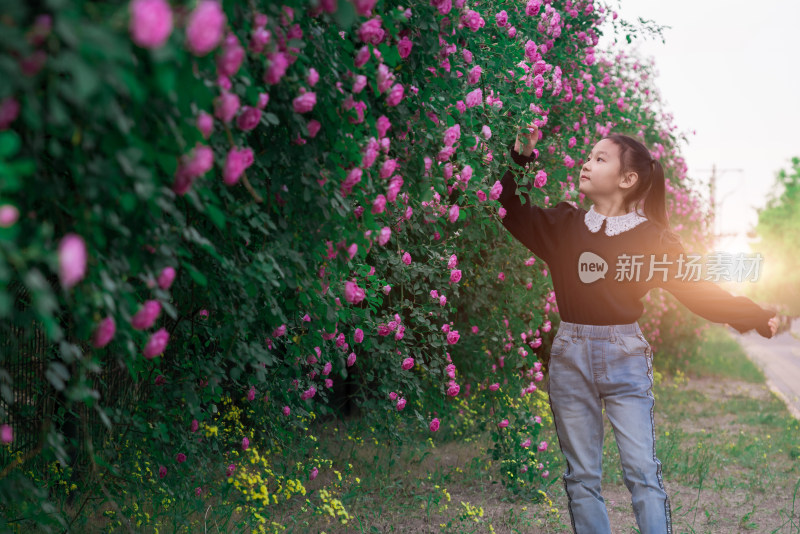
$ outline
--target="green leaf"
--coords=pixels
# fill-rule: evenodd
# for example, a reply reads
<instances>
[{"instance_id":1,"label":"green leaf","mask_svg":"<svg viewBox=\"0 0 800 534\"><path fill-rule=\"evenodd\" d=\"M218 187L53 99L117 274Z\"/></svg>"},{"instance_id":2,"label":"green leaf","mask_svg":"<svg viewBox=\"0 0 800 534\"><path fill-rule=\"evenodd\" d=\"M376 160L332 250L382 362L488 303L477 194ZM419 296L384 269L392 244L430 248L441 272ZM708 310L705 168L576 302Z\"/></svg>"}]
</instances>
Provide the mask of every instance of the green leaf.
<instances>
[{"instance_id":1,"label":"green leaf","mask_svg":"<svg viewBox=\"0 0 800 534\"><path fill-rule=\"evenodd\" d=\"M214 225L218 227L221 231L225 228L226 220L226 216L220 209L213 205L209 204L206 208L208 215Z\"/></svg>"},{"instance_id":2,"label":"green leaf","mask_svg":"<svg viewBox=\"0 0 800 534\"><path fill-rule=\"evenodd\" d=\"M62 363L53 361L49 366L45 373L46 377L56 390L60 391L64 389L65 383L69 378L69 371Z\"/></svg>"},{"instance_id":3,"label":"green leaf","mask_svg":"<svg viewBox=\"0 0 800 534\"><path fill-rule=\"evenodd\" d=\"M156 72L155 81L160 90L166 95L170 96L174 93L176 84L177 72L173 65L165 64L159 64Z\"/></svg>"},{"instance_id":4,"label":"green leaf","mask_svg":"<svg viewBox=\"0 0 800 534\"><path fill-rule=\"evenodd\" d=\"M182 262L182 264L187 270L194 281L200 285L205 287L207 284L207 277L203 273L198 270L190 263Z\"/></svg>"},{"instance_id":5,"label":"green leaf","mask_svg":"<svg viewBox=\"0 0 800 534\"><path fill-rule=\"evenodd\" d=\"M264 117L270 124L275 125L279 125L280 122L278 117L274 114L270 112L265 112Z\"/></svg>"},{"instance_id":6,"label":"green leaf","mask_svg":"<svg viewBox=\"0 0 800 534\"><path fill-rule=\"evenodd\" d=\"M21 144L20 138L16 132L12 130L11 130L0 133L0 158L8 158L14 155L19 151Z\"/></svg>"},{"instance_id":7,"label":"green leaf","mask_svg":"<svg viewBox=\"0 0 800 534\"><path fill-rule=\"evenodd\" d=\"M334 20L341 30L348 30L352 26L356 19L356 14L355 9L351 2L343 1L338 3L338 9L333 15Z\"/></svg>"}]
</instances>

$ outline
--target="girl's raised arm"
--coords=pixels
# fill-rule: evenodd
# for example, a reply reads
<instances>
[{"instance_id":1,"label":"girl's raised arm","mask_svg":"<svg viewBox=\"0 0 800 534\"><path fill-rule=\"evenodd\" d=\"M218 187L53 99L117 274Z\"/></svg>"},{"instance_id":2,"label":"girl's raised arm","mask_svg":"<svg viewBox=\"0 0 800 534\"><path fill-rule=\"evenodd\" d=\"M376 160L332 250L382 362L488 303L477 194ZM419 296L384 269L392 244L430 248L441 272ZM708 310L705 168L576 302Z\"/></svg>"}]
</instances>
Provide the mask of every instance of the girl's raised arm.
<instances>
[{"instance_id":1,"label":"girl's raised arm","mask_svg":"<svg viewBox=\"0 0 800 534\"><path fill-rule=\"evenodd\" d=\"M510 231L512 235L543 260L550 263L551 254L557 247L559 241L568 237L559 233L559 225L572 212L577 209L565 201L559 202L554 208L542 208L532 203L528 194L524 190L521 194L527 202L523 205L517 193L517 186L516 179L519 173L527 163L535 160L535 156L525 156L515 151L513 142L508 146L513 162L505 173L501 181L503 189L499 199L506 211L506 215L502 220L503 225ZM530 185L525 188L530 190Z\"/></svg>"}]
</instances>

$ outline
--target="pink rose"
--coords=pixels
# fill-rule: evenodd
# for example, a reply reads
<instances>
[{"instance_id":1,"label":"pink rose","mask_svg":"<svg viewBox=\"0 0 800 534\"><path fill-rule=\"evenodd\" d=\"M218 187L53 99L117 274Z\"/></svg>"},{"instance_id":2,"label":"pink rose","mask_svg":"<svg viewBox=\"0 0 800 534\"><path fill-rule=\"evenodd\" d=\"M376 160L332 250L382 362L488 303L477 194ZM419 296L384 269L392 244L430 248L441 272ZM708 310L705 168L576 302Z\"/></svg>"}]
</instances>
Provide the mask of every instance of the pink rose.
<instances>
[{"instance_id":1,"label":"pink rose","mask_svg":"<svg viewBox=\"0 0 800 534\"><path fill-rule=\"evenodd\" d=\"M391 230L388 226L384 226L379 232L378 243L379 245L384 246L389 240L391 236Z\"/></svg>"},{"instance_id":2,"label":"pink rose","mask_svg":"<svg viewBox=\"0 0 800 534\"><path fill-rule=\"evenodd\" d=\"M389 189L386 190L386 198L389 202L393 202L397 199L397 195L400 191L400 188L403 187L403 177L396 173L389 182Z\"/></svg>"},{"instance_id":3,"label":"pink rose","mask_svg":"<svg viewBox=\"0 0 800 534\"><path fill-rule=\"evenodd\" d=\"M345 281L345 299L351 304L356 304L362 301L365 297L365 290L361 288L354 282L350 281Z\"/></svg>"},{"instance_id":4,"label":"pink rose","mask_svg":"<svg viewBox=\"0 0 800 534\"><path fill-rule=\"evenodd\" d=\"M321 123L315 119L311 119L307 124L307 129L311 138L317 137L316 136L319 131L321 127Z\"/></svg>"},{"instance_id":5,"label":"pink rose","mask_svg":"<svg viewBox=\"0 0 800 534\"><path fill-rule=\"evenodd\" d=\"M402 84L396 83L392 88L389 95L386 100L387 106L395 106L399 104L402 99L404 95L404 88Z\"/></svg>"},{"instance_id":6,"label":"pink rose","mask_svg":"<svg viewBox=\"0 0 800 534\"><path fill-rule=\"evenodd\" d=\"M391 128L391 123L389 119L385 115L381 115L376 122L376 126L378 133L378 137L382 138L386 136L387 131Z\"/></svg>"},{"instance_id":7,"label":"pink rose","mask_svg":"<svg viewBox=\"0 0 800 534\"><path fill-rule=\"evenodd\" d=\"M197 122L197 127L200 131L204 139L208 139L212 131L213 127L213 117L205 111L201 111L198 115Z\"/></svg>"},{"instance_id":8,"label":"pink rose","mask_svg":"<svg viewBox=\"0 0 800 534\"><path fill-rule=\"evenodd\" d=\"M276 52L267 55L270 62L265 74L264 79L265 83L272 85L277 84L284 75L289 65L288 59L285 53L281 52Z\"/></svg>"},{"instance_id":9,"label":"pink rose","mask_svg":"<svg viewBox=\"0 0 800 534\"><path fill-rule=\"evenodd\" d=\"M255 54L260 54L271 39L271 35L270 31L261 26L254 28L248 45L248 49Z\"/></svg>"},{"instance_id":10,"label":"pink rose","mask_svg":"<svg viewBox=\"0 0 800 534\"><path fill-rule=\"evenodd\" d=\"M397 46L399 55L404 59L410 55L413 45L413 41L409 40L407 36L405 36L398 42Z\"/></svg>"},{"instance_id":11,"label":"pink rose","mask_svg":"<svg viewBox=\"0 0 800 534\"><path fill-rule=\"evenodd\" d=\"M481 28L485 25L485 20L481 17L480 13L470 9L462 18L464 25L474 32Z\"/></svg>"},{"instance_id":12,"label":"pink rose","mask_svg":"<svg viewBox=\"0 0 800 534\"><path fill-rule=\"evenodd\" d=\"M319 78L319 74L317 70L312 67L311 67L307 76L306 80L309 86L313 87L318 82Z\"/></svg>"},{"instance_id":13,"label":"pink rose","mask_svg":"<svg viewBox=\"0 0 800 534\"><path fill-rule=\"evenodd\" d=\"M230 122L234 117L240 106L240 103L238 95L223 90L223 93L214 100L215 112L215 117L224 122Z\"/></svg>"},{"instance_id":14,"label":"pink rose","mask_svg":"<svg viewBox=\"0 0 800 534\"><path fill-rule=\"evenodd\" d=\"M410 357L406 357L402 362L401 366L403 370L408 370L413 368L414 366L414 358Z\"/></svg>"},{"instance_id":15,"label":"pink rose","mask_svg":"<svg viewBox=\"0 0 800 534\"><path fill-rule=\"evenodd\" d=\"M370 137L364 150L364 154L361 166L366 169L370 168L373 164L377 157L379 153L379 143L374 137Z\"/></svg>"},{"instance_id":16,"label":"pink rose","mask_svg":"<svg viewBox=\"0 0 800 534\"><path fill-rule=\"evenodd\" d=\"M213 152L210 147L197 143L188 156L182 157L179 166L179 172L183 173L188 177L192 179L201 176L210 170L213 165Z\"/></svg>"},{"instance_id":17,"label":"pink rose","mask_svg":"<svg viewBox=\"0 0 800 534\"><path fill-rule=\"evenodd\" d=\"M363 75L357 75L353 85L352 93L357 94L363 90L367 83L367 78Z\"/></svg>"},{"instance_id":18,"label":"pink rose","mask_svg":"<svg viewBox=\"0 0 800 534\"><path fill-rule=\"evenodd\" d=\"M145 358L150 359L163 353L167 345L169 338L169 334L165 328L162 328L151 335L143 351Z\"/></svg>"},{"instance_id":19,"label":"pink rose","mask_svg":"<svg viewBox=\"0 0 800 534\"><path fill-rule=\"evenodd\" d=\"M131 319L131 324L134 329L143 330L150 328L154 323L160 314L161 310L161 303L157 300L148 300Z\"/></svg>"},{"instance_id":20,"label":"pink rose","mask_svg":"<svg viewBox=\"0 0 800 534\"><path fill-rule=\"evenodd\" d=\"M361 25L358 31L358 37L363 42L375 45L379 44L384 40L386 33L382 28L382 22L380 17L375 17L368 20Z\"/></svg>"},{"instance_id":21,"label":"pink rose","mask_svg":"<svg viewBox=\"0 0 800 534\"><path fill-rule=\"evenodd\" d=\"M232 76L238 72L245 56L245 50L240 44L238 39L235 34L229 33L224 40L221 53L217 57L216 62L218 75L228 77Z\"/></svg>"},{"instance_id":22,"label":"pink rose","mask_svg":"<svg viewBox=\"0 0 800 534\"><path fill-rule=\"evenodd\" d=\"M482 69L478 64L469 70L468 76L468 80L467 80L469 84L475 84L479 82L482 73Z\"/></svg>"},{"instance_id":23,"label":"pink rose","mask_svg":"<svg viewBox=\"0 0 800 534\"><path fill-rule=\"evenodd\" d=\"M65 289L69 289L78 283L86 275L87 261L87 252L85 243L82 237L73 233L64 236L61 240L58 247L59 275L61 284Z\"/></svg>"},{"instance_id":24,"label":"pink rose","mask_svg":"<svg viewBox=\"0 0 800 534\"><path fill-rule=\"evenodd\" d=\"M160 288L165 290L169 288L173 282L176 275L176 272L174 268L170 266L168 266L163 269L159 275L158 280L158 284Z\"/></svg>"},{"instance_id":25,"label":"pink rose","mask_svg":"<svg viewBox=\"0 0 800 534\"><path fill-rule=\"evenodd\" d=\"M96 328L93 337L92 343L95 348L101 348L107 345L113 338L115 334L116 326L113 317L109 316L100 321L100 322Z\"/></svg>"},{"instance_id":26,"label":"pink rose","mask_svg":"<svg viewBox=\"0 0 800 534\"><path fill-rule=\"evenodd\" d=\"M369 46L364 45L357 53L354 61L355 67L359 68L363 66L370 59L371 55L369 50Z\"/></svg>"},{"instance_id":27,"label":"pink rose","mask_svg":"<svg viewBox=\"0 0 800 534\"><path fill-rule=\"evenodd\" d=\"M353 3L357 13L362 16L367 16L371 15L372 10L377 0L353 0L352 3Z\"/></svg>"},{"instance_id":28,"label":"pink rose","mask_svg":"<svg viewBox=\"0 0 800 534\"><path fill-rule=\"evenodd\" d=\"M243 172L252 165L254 156L251 148L248 147L243 149L231 148L227 155L223 173L223 179L225 184L230 186L236 184L239 180Z\"/></svg>"},{"instance_id":29,"label":"pink rose","mask_svg":"<svg viewBox=\"0 0 800 534\"><path fill-rule=\"evenodd\" d=\"M195 56L203 56L218 46L223 36L226 18L219 2L212 0L201 0L197 6L190 14L186 26L186 41L189 49Z\"/></svg>"},{"instance_id":30,"label":"pink rose","mask_svg":"<svg viewBox=\"0 0 800 534\"><path fill-rule=\"evenodd\" d=\"M438 430L440 426L440 422L438 418L434 418L431 422L429 426L430 430L434 432L438 431Z\"/></svg>"},{"instance_id":31,"label":"pink rose","mask_svg":"<svg viewBox=\"0 0 800 534\"><path fill-rule=\"evenodd\" d=\"M4 444L10 444L13 440L13 428L7 424L3 424L0 428L0 440Z\"/></svg>"},{"instance_id":32,"label":"pink rose","mask_svg":"<svg viewBox=\"0 0 800 534\"><path fill-rule=\"evenodd\" d=\"M466 107L469 108L474 107L482 103L482 92L480 88L478 88L466 94Z\"/></svg>"},{"instance_id":33,"label":"pink rose","mask_svg":"<svg viewBox=\"0 0 800 534\"><path fill-rule=\"evenodd\" d=\"M384 212L386 203L386 199L384 195L378 194L373 203L371 211L372 214L378 214Z\"/></svg>"},{"instance_id":34,"label":"pink rose","mask_svg":"<svg viewBox=\"0 0 800 534\"><path fill-rule=\"evenodd\" d=\"M164 0L132 0L129 5L130 18L129 29L133 43L141 47L152 49L160 47L165 43L171 33L173 26L172 12L169 3Z\"/></svg>"},{"instance_id":35,"label":"pink rose","mask_svg":"<svg viewBox=\"0 0 800 534\"><path fill-rule=\"evenodd\" d=\"M316 103L316 92L306 92L293 99L292 103L295 112L300 113L306 113L311 111L314 107Z\"/></svg>"},{"instance_id":36,"label":"pink rose","mask_svg":"<svg viewBox=\"0 0 800 534\"><path fill-rule=\"evenodd\" d=\"M456 344L458 341L460 336L457 330L450 330L447 335L447 342L450 344Z\"/></svg>"},{"instance_id":37,"label":"pink rose","mask_svg":"<svg viewBox=\"0 0 800 534\"><path fill-rule=\"evenodd\" d=\"M490 199L494 200L498 200L502 194L503 186L498 179L493 185L490 192Z\"/></svg>"},{"instance_id":38,"label":"pink rose","mask_svg":"<svg viewBox=\"0 0 800 534\"><path fill-rule=\"evenodd\" d=\"M383 63L379 65L377 75L378 93L382 93L388 90L393 84L395 79L395 74L391 73L387 65Z\"/></svg>"},{"instance_id":39,"label":"pink rose","mask_svg":"<svg viewBox=\"0 0 800 534\"><path fill-rule=\"evenodd\" d=\"M380 171L379 176L384 179L389 177L395 172L397 165L397 159L386 159L382 165Z\"/></svg>"},{"instance_id":40,"label":"pink rose","mask_svg":"<svg viewBox=\"0 0 800 534\"><path fill-rule=\"evenodd\" d=\"M262 113L260 108L248 106L244 106L241 113L237 119L237 127L244 131L248 131L254 129L259 123Z\"/></svg>"},{"instance_id":41,"label":"pink rose","mask_svg":"<svg viewBox=\"0 0 800 534\"><path fill-rule=\"evenodd\" d=\"M19 217L19 211L17 207L10 204L6 204L1 206L0 207L0 227L7 228L15 224Z\"/></svg>"},{"instance_id":42,"label":"pink rose","mask_svg":"<svg viewBox=\"0 0 800 534\"><path fill-rule=\"evenodd\" d=\"M456 222L458 220L460 212L460 209L458 205L452 205L449 210L448 221L452 223Z\"/></svg>"},{"instance_id":43,"label":"pink rose","mask_svg":"<svg viewBox=\"0 0 800 534\"><path fill-rule=\"evenodd\" d=\"M540 10L541 4L541 0L528 0L525 11L527 16L536 16Z\"/></svg>"},{"instance_id":44,"label":"pink rose","mask_svg":"<svg viewBox=\"0 0 800 534\"><path fill-rule=\"evenodd\" d=\"M461 125L457 124L453 126L446 129L444 135L443 142L445 146L452 146L461 136L460 126Z\"/></svg>"}]
</instances>

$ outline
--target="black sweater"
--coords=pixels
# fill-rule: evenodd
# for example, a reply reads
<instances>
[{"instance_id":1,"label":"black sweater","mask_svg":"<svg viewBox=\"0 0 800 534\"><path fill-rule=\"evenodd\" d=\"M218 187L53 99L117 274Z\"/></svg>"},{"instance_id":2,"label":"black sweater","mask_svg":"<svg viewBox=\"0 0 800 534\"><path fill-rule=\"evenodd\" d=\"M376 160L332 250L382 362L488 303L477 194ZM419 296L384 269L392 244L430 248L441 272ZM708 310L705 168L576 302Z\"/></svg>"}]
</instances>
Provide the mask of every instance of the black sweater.
<instances>
[{"instance_id":1,"label":"black sweater","mask_svg":"<svg viewBox=\"0 0 800 534\"><path fill-rule=\"evenodd\" d=\"M507 212L502 222L516 239L549 265L559 312L563 321L597 325L626 324L639 320L645 307L640 299L654 287L663 287L697 315L716 323L727 323L741 333L755 328L762 336L771 337L768 321L777 312L765 309L744 296L734 296L711 281L678 276L678 256L685 253L681 243L662 243L660 226L649 220L611 237L604 233L606 222L596 234L589 230L584 221L586 210L563 201L548 209L531 204L525 192L526 204L521 203L515 178L525 164L535 159L517 153L511 148L510 153L514 162L502 178L503 190L499 200ZM618 268L618 261L625 261L624 256L644 255L634 261L642 262L638 278L628 270ZM606 276L595 279L594 269L601 266L604 260L607 266ZM656 268L650 280L651 261ZM588 251L603 259L589 255L580 256ZM658 270L659 262L665 269L664 273ZM618 276L623 270L627 276Z\"/></svg>"}]
</instances>

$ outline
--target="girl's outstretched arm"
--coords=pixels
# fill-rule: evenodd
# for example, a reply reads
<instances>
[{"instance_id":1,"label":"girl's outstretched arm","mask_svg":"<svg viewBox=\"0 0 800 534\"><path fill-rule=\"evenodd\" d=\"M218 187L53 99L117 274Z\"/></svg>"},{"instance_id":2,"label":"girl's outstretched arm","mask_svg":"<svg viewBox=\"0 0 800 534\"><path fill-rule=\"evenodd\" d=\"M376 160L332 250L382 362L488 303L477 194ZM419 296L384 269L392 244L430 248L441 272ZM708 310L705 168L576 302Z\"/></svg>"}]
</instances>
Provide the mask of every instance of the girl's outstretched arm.
<instances>
[{"instance_id":1,"label":"girl's outstretched arm","mask_svg":"<svg viewBox=\"0 0 800 534\"><path fill-rule=\"evenodd\" d=\"M712 322L728 324L741 333L754 329L761 335L770 338L775 334L770 319L778 315L776 311L763 308L747 297L733 295L716 284L707 280L684 279L683 273L679 273L679 259L683 257L684 262L688 261L682 244L678 243L670 246L667 251L668 271L667 280L663 283L661 274L656 276L658 286L663 287L694 313ZM655 261L663 261L663 253L654 255Z\"/></svg>"},{"instance_id":2,"label":"girl's outstretched arm","mask_svg":"<svg viewBox=\"0 0 800 534\"><path fill-rule=\"evenodd\" d=\"M532 203L530 197L524 190L520 194L527 202L523 205L517 193L517 178L527 163L535 160L535 156L524 156L516 152L513 141L508 148L514 163L507 169L501 181L502 193L498 199L506 211L505 217L501 219L504 226L509 230L512 235L538 256L549 263L552 251L556 250L559 241L568 237L559 233L559 228L566 217L577 209L565 201L559 202L554 208L543 208ZM522 189L530 190L530 184Z\"/></svg>"}]
</instances>

